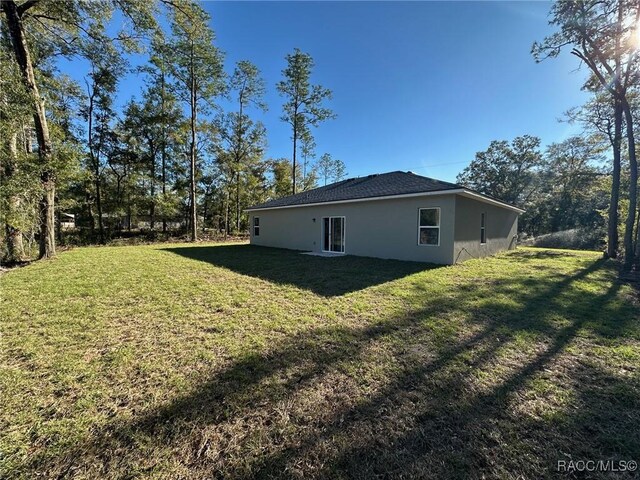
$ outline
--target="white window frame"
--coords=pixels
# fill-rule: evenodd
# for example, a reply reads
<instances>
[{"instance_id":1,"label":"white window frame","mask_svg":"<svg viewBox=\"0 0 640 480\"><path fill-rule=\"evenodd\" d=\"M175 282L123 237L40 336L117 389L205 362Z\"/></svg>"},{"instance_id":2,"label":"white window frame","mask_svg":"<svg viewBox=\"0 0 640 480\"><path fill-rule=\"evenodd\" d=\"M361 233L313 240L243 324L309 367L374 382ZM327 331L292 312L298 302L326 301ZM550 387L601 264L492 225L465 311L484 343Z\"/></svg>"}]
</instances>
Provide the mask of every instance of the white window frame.
<instances>
[{"instance_id":1,"label":"white window frame","mask_svg":"<svg viewBox=\"0 0 640 480\"><path fill-rule=\"evenodd\" d=\"M417 245L421 247L439 247L441 238L440 236L441 232L441 209L438 205L433 207L422 207L418 209L417 222ZM421 210L438 210L438 226L421 226L420 224ZM438 244L422 244L420 241L420 234L422 228L438 228Z\"/></svg>"},{"instance_id":2,"label":"white window frame","mask_svg":"<svg viewBox=\"0 0 640 480\"><path fill-rule=\"evenodd\" d=\"M346 254L346 216L322 216L321 231L321 252L325 253ZM342 246L343 250L342 252L338 252L331 250L324 250L324 219L329 219L329 224L331 224L331 218L343 218L343 239ZM329 248L331 245L331 238L329 241Z\"/></svg>"},{"instance_id":3,"label":"white window frame","mask_svg":"<svg viewBox=\"0 0 640 480\"><path fill-rule=\"evenodd\" d=\"M485 245L487 244L486 225L486 218L487 220L486 212L482 212L481 215L480 236L480 245ZM483 236L484 238L484 243L483 240Z\"/></svg>"},{"instance_id":4,"label":"white window frame","mask_svg":"<svg viewBox=\"0 0 640 480\"><path fill-rule=\"evenodd\" d=\"M260 228L260 217L258 216L254 216L252 219L252 232L254 237L259 236L260 236L260 232L259 234ZM258 221L258 225L256 225L256 218ZM258 234L256 236L256 229L258 230Z\"/></svg>"}]
</instances>

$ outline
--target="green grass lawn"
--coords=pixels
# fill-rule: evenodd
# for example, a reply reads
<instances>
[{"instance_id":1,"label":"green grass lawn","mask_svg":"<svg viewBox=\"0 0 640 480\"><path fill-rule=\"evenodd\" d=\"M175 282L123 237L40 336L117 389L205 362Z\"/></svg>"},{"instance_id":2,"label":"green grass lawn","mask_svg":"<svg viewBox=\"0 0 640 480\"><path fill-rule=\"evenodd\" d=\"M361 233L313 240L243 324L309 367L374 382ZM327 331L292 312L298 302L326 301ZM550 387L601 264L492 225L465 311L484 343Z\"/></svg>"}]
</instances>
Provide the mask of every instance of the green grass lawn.
<instances>
[{"instance_id":1,"label":"green grass lawn","mask_svg":"<svg viewBox=\"0 0 640 480\"><path fill-rule=\"evenodd\" d=\"M75 478L416 478L555 478L557 460L640 460L640 311L636 291L616 281L615 266L595 253L523 249L450 267L350 257L318 258L281 250L229 244L79 248L1 275L0 478L68 477ZM630 477L606 473L601 478Z\"/></svg>"}]
</instances>

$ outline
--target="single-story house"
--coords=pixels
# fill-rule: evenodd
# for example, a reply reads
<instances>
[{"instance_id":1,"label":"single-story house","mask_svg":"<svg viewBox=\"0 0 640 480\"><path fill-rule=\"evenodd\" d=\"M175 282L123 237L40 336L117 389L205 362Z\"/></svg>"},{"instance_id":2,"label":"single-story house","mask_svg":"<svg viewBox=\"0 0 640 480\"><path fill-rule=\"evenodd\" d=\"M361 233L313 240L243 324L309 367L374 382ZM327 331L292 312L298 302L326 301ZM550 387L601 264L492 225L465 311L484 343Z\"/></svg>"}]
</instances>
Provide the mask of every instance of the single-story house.
<instances>
[{"instance_id":1,"label":"single-story house","mask_svg":"<svg viewBox=\"0 0 640 480\"><path fill-rule=\"evenodd\" d=\"M343 254L446 264L452 264L472 258L490 255L500 251L515 248L518 217L523 210L494 198L478 193L459 185L417 175L410 172L395 171L358 178L352 178L286 197L272 200L249 208L251 230L250 244L321 253Z\"/></svg>"}]
</instances>

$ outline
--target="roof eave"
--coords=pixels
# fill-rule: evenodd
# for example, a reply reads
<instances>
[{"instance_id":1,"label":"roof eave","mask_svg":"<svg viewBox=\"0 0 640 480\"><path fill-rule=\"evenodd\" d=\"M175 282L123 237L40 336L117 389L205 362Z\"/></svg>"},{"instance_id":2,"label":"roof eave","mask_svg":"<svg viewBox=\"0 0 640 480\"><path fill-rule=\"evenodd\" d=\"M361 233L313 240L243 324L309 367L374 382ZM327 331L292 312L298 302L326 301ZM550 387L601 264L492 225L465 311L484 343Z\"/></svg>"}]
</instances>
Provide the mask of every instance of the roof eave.
<instances>
[{"instance_id":1,"label":"roof eave","mask_svg":"<svg viewBox=\"0 0 640 480\"><path fill-rule=\"evenodd\" d=\"M366 197L351 199L340 200L321 202L309 203L294 205L286 205L270 207L250 207L244 211L250 212L253 211L270 210L303 207L318 206L339 204L348 203L372 201L414 197L449 194L449 193L453 193L453 189L449 190L441 190L430 192L422 192L407 194L397 194L372 197Z\"/></svg>"},{"instance_id":2,"label":"roof eave","mask_svg":"<svg viewBox=\"0 0 640 480\"><path fill-rule=\"evenodd\" d=\"M451 188L453 189L440 190L429 192L421 192L408 194L390 195L375 197L369 197L331 201L310 203L294 205L285 205L270 207L251 207L244 210L246 212L265 211L270 210L319 206L370 201L429 196L458 194L466 197L512 210L520 214L525 213L522 209L468 190L463 188Z\"/></svg>"},{"instance_id":3,"label":"roof eave","mask_svg":"<svg viewBox=\"0 0 640 480\"><path fill-rule=\"evenodd\" d=\"M480 201L486 203L492 204L514 211L519 214L526 212L522 209L509 204L486 196L476 192L471 191L467 189L462 189L463 191L459 193L462 196Z\"/></svg>"}]
</instances>

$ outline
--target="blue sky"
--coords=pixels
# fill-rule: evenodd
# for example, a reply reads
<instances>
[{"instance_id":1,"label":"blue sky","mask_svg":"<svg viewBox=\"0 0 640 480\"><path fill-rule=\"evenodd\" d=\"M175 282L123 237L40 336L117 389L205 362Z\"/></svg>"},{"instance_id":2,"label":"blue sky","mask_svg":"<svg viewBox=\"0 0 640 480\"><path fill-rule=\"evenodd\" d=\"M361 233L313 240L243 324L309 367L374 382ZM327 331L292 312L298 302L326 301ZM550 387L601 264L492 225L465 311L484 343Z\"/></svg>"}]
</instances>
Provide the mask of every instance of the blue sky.
<instances>
[{"instance_id":1,"label":"blue sky","mask_svg":"<svg viewBox=\"0 0 640 480\"><path fill-rule=\"evenodd\" d=\"M312 81L331 89L335 97L327 104L337 113L337 119L326 122L314 131L318 155L328 152L346 163L349 177L394 170L410 170L420 174L451 181L474 157L475 152L486 149L492 139L509 139L524 134L538 135L545 144L562 140L578 129L557 121L567 109L585 102L586 94L580 91L586 72L578 69L578 61L567 53L537 65L530 54L531 44L551 32L547 19L549 2L207 2L203 6L211 14L218 47L225 52L226 70L231 71L235 62L243 59L252 60L261 70L268 86L267 101L271 109L265 114L256 112L256 117L264 122L268 131L268 157L291 157L290 129L280 120L282 99L274 88L285 65L285 55L297 47L312 55L316 63ZM120 98L128 98L140 91L139 83L133 77L125 82Z\"/></svg>"}]
</instances>

